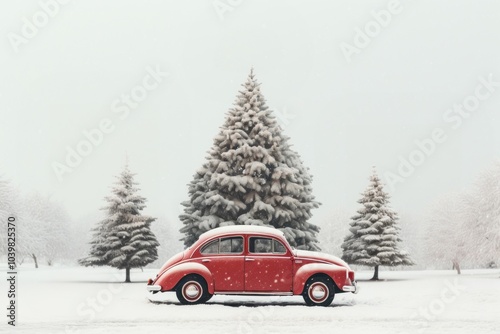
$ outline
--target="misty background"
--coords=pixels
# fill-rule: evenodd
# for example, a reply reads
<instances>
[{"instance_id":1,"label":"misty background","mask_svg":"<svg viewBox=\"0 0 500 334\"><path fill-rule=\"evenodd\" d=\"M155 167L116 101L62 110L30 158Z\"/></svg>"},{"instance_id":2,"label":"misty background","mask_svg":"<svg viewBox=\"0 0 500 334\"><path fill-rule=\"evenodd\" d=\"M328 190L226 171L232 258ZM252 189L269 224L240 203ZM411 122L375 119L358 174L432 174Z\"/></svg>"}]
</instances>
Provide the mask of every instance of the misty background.
<instances>
[{"instance_id":1,"label":"misty background","mask_svg":"<svg viewBox=\"0 0 500 334\"><path fill-rule=\"evenodd\" d=\"M492 1L400 1L401 11L349 61L341 49L341 43L353 44L357 29L374 20L372 11L387 10L387 1L218 1L114 1L72 1L62 6L27 42L13 47L12 34L21 36L25 18L31 19L41 9L38 1L4 2L0 5L0 114L0 175L24 194L36 193L60 204L67 213L72 231L86 231L98 221L99 210L127 156L148 206L144 213L161 218L155 223L175 240L179 239L181 202L187 199L187 184L200 166L240 87L253 66L269 106L275 110L284 130L313 176L314 195L323 205L314 211L311 222L334 234L334 243L343 238L351 216L359 206L356 202L367 185L372 166L376 166L383 181L387 172L397 173L401 157L406 158L418 148L414 141L430 138L435 127L443 128L447 137L405 181L388 190L392 197L392 207L400 213L405 242L424 230L429 209L444 196L470 188L474 181L499 158L500 87L455 129L442 118L445 112L474 93L480 77L500 81L499 3ZM69 147L73 149L86 138L82 132L98 128L103 119L110 119L114 127L78 166L58 179L53 163L65 163ZM150 69L170 73L125 117L112 106L141 83Z\"/></svg>"}]
</instances>

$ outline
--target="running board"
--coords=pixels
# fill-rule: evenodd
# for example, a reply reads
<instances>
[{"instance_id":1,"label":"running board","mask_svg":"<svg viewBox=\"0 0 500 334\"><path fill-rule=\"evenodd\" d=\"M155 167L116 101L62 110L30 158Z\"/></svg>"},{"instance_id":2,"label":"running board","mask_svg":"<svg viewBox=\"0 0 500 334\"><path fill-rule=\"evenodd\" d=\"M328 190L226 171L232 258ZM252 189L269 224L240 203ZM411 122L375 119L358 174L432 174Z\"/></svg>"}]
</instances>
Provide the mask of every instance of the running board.
<instances>
[{"instance_id":1,"label":"running board","mask_svg":"<svg viewBox=\"0 0 500 334\"><path fill-rule=\"evenodd\" d=\"M230 291L216 291L215 290L214 295L265 295L284 296L293 296L293 292L250 292Z\"/></svg>"}]
</instances>

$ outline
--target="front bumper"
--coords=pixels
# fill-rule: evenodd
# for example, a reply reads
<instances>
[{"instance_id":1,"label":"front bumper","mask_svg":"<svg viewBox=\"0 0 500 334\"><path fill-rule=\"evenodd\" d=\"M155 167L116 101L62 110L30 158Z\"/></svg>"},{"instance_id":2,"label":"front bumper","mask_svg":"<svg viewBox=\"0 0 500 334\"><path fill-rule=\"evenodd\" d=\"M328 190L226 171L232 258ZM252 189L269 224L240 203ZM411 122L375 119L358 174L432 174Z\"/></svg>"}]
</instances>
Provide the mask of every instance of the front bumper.
<instances>
[{"instance_id":1,"label":"front bumper","mask_svg":"<svg viewBox=\"0 0 500 334\"><path fill-rule=\"evenodd\" d=\"M157 292L161 291L161 286L159 285L147 285L147 291L152 292Z\"/></svg>"},{"instance_id":2,"label":"front bumper","mask_svg":"<svg viewBox=\"0 0 500 334\"><path fill-rule=\"evenodd\" d=\"M357 283L355 281L351 283L353 284L351 285L344 285L342 289L345 292L351 292L355 294L357 294L359 290L358 286L357 288Z\"/></svg>"}]
</instances>

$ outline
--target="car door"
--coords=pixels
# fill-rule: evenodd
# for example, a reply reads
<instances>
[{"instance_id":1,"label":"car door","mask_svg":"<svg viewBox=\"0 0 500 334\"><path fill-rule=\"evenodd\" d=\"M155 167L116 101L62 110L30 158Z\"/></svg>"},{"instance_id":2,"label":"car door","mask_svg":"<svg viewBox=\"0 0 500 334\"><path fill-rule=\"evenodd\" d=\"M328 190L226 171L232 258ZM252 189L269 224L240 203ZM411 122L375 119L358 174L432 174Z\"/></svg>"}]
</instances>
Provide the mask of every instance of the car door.
<instances>
[{"instance_id":1,"label":"car door","mask_svg":"<svg viewBox=\"0 0 500 334\"><path fill-rule=\"evenodd\" d=\"M224 237L213 240L207 243L200 248L201 259L201 263L207 267L211 273L214 281L214 287L216 292L243 291L244 287L244 257L243 253L244 245L244 240L242 236L232 236L230 237Z\"/></svg>"},{"instance_id":2,"label":"car door","mask_svg":"<svg viewBox=\"0 0 500 334\"><path fill-rule=\"evenodd\" d=\"M248 245L247 254L245 257L245 292L274 292L287 293L292 291L292 256L288 250L279 240L270 237L250 236L248 239Z\"/></svg>"}]
</instances>

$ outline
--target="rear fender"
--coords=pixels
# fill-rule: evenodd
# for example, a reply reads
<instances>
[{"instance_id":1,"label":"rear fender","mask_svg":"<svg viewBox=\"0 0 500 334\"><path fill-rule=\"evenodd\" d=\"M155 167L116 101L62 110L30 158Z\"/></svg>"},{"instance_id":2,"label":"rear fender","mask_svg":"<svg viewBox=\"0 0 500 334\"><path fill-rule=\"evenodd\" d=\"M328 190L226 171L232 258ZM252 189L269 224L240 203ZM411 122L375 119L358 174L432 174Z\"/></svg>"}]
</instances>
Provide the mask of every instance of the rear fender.
<instances>
[{"instance_id":1,"label":"rear fender","mask_svg":"<svg viewBox=\"0 0 500 334\"><path fill-rule=\"evenodd\" d=\"M323 274L328 276L332 279L338 290L342 291L342 287L344 286L348 272L346 268L332 264L314 263L304 265L297 270L294 277L293 294L298 295L302 294L305 285L308 279L313 276L317 274Z\"/></svg>"},{"instance_id":2,"label":"rear fender","mask_svg":"<svg viewBox=\"0 0 500 334\"><path fill-rule=\"evenodd\" d=\"M214 294L214 285L212 276L209 270L203 265L199 263L193 262L186 262L174 266L168 269L161 274L161 276L156 279L154 285L161 285L161 291L169 291L173 290L181 279L186 276L191 274L195 274L200 276L204 278L207 284L209 294Z\"/></svg>"}]
</instances>

